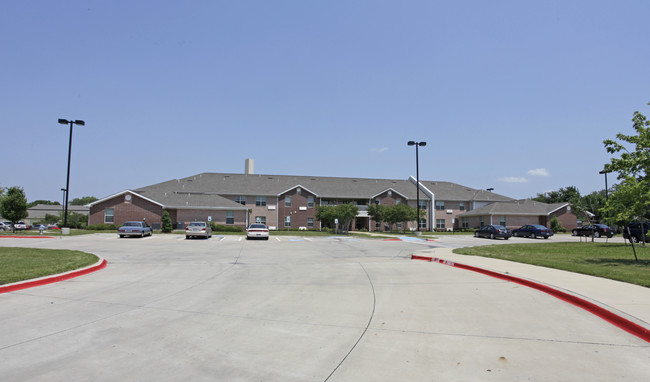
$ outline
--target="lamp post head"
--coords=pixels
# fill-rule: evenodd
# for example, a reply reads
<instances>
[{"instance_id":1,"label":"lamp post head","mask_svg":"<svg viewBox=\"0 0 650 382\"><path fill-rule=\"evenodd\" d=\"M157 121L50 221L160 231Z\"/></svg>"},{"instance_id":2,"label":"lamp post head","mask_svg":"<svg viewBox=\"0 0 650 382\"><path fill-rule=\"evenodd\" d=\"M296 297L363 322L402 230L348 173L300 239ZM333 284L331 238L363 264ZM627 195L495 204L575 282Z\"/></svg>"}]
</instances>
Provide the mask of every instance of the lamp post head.
<instances>
[{"instance_id":1,"label":"lamp post head","mask_svg":"<svg viewBox=\"0 0 650 382\"><path fill-rule=\"evenodd\" d=\"M68 124L74 124L82 126L85 126L85 122L82 120L76 120L58 119L58 123L67 125Z\"/></svg>"},{"instance_id":2,"label":"lamp post head","mask_svg":"<svg viewBox=\"0 0 650 382\"><path fill-rule=\"evenodd\" d=\"M606 174L612 172L608 170L603 170L598 173L600 174Z\"/></svg>"},{"instance_id":3,"label":"lamp post head","mask_svg":"<svg viewBox=\"0 0 650 382\"><path fill-rule=\"evenodd\" d=\"M426 142L419 142L418 145L421 146L426 146Z\"/></svg>"},{"instance_id":4,"label":"lamp post head","mask_svg":"<svg viewBox=\"0 0 650 382\"><path fill-rule=\"evenodd\" d=\"M410 146L416 145L416 142L414 141L408 141L407 145L408 144Z\"/></svg>"},{"instance_id":5,"label":"lamp post head","mask_svg":"<svg viewBox=\"0 0 650 382\"><path fill-rule=\"evenodd\" d=\"M61 124L67 124L65 125L69 124L69 121L65 119L58 119L58 123Z\"/></svg>"},{"instance_id":6,"label":"lamp post head","mask_svg":"<svg viewBox=\"0 0 650 382\"><path fill-rule=\"evenodd\" d=\"M82 120L75 120L73 123L80 126L85 126L85 122Z\"/></svg>"}]
</instances>

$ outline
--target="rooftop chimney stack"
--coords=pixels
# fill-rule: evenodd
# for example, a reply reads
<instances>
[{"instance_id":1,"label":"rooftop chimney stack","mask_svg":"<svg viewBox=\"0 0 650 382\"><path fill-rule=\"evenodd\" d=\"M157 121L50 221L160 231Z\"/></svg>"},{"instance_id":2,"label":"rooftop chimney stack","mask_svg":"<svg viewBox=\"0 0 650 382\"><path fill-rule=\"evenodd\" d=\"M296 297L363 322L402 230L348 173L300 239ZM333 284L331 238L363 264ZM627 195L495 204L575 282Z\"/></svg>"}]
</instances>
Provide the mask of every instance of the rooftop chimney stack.
<instances>
[{"instance_id":1,"label":"rooftop chimney stack","mask_svg":"<svg viewBox=\"0 0 650 382\"><path fill-rule=\"evenodd\" d=\"M253 159L247 158L245 161L245 173L246 175L250 175L254 174L254 163Z\"/></svg>"}]
</instances>

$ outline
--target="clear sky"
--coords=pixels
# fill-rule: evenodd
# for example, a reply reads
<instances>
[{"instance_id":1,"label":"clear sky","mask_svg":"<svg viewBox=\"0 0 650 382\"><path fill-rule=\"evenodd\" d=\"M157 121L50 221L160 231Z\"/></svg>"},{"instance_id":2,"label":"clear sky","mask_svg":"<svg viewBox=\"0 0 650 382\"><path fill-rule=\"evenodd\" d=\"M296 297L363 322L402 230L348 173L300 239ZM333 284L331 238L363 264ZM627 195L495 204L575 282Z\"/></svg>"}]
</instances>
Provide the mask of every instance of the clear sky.
<instances>
[{"instance_id":1,"label":"clear sky","mask_svg":"<svg viewBox=\"0 0 650 382\"><path fill-rule=\"evenodd\" d=\"M494 192L516 198L534 197L538 193L575 185L583 195L604 188L604 176L597 174L610 159L601 142L620 133L633 134L631 118L635 110L650 116L650 0L438 1L331 0L255 1L23 1L0 2L0 36L2 55L0 76L1 144L0 187L23 186L28 200L61 200L66 178L69 127L56 123L59 118L85 120L86 126L73 129L70 199L86 196L105 197L117 192L205 172L243 173L245 158L255 159L255 173L402 179L415 175L415 149L406 145L409 140L428 142L419 151L420 179L449 181L476 188L494 188Z\"/></svg>"}]
</instances>

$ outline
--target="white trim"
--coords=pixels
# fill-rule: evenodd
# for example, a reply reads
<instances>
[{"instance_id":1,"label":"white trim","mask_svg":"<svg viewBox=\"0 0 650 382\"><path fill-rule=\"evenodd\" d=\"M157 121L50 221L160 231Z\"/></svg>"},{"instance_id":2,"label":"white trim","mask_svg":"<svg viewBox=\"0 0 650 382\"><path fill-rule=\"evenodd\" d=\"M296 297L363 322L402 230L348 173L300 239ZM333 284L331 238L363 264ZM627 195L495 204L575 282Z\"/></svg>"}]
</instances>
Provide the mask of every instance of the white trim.
<instances>
[{"instance_id":1,"label":"white trim","mask_svg":"<svg viewBox=\"0 0 650 382\"><path fill-rule=\"evenodd\" d=\"M391 191L396 194L407 200L409 200L406 196L398 192L392 188L387 188L376 194L370 197L373 199L380 195L389 191Z\"/></svg>"},{"instance_id":2,"label":"white trim","mask_svg":"<svg viewBox=\"0 0 650 382\"><path fill-rule=\"evenodd\" d=\"M298 184L282 192L277 194L278 197L292 190L297 188L301 188L301 191L304 190L317 197L321 197L319 195L313 192L307 188L301 185L302 184Z\"/></svg>"},{"instance_id":3,"label":"white trim","mask_svg":"<svg viewBox=\"0 0 650 382\"><path fill-rule=\"evenodd\" d=\"M103 202L120 196L128 193L134 196L136 196L149 202L157 205L163 208L166 206L156 201L149 198L145 197L138 193L128 189L123 191L95 201L86 205L89 208L95 205Z\"/></svg>"}]
</instances>

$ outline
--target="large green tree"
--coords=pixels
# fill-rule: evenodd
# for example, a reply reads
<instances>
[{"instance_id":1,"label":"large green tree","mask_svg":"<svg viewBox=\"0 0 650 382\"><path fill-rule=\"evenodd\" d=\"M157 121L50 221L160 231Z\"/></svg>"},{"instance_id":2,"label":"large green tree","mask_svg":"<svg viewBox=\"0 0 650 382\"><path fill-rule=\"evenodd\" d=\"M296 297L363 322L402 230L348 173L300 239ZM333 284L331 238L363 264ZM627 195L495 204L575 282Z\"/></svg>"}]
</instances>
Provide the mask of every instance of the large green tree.
<instances>
[{"instance_id":1,"label":"large green tree","mask_svg":"<svg viewBox=\"0 0 650 382\"><path fill-rule=\"evenodd\" d=\"M608 139L603 141L607 152L618 156L610 159L610 163L605 165L605 171L616 172L621 183L617 186L607 202L605 210L606 215L611 217L618 223L623 224L633 220L645 220L649 217L650 183L650 121L637 110L633 115L632 121L636 135L627 135L622 133L616 134L616 140Z\"/></svg>"},{"instance_id":2,"label":"large green tree","mask_svg":"<svg viewBox=\"0 0 650 382\"><path fill-rule=\"evenodd\" d=\"M5 194L0 200L0 215L14 224L28 216L27 207L27 201L23 189L19 187L10 187Z\"/></svg>"},{"instance_id":3,"label":"large green tree","mask_svg":"<svg viewBox=\"0 0 650 382\"><path fill-rule=\"evenodd\" d=\"M74 205L79 206L86 205L93 202L98 200L96 197L90 196L80 198L76 198L71 201L70 200L70 205Z\"/></svg>"},{"instance_id":4,"label":"large green tree","mask_svg":"<svg viewBox=\"0 0 650 382\"><path fill-rule=\"evenodd\" d=\"M352 221L358 214L358 207L350 203L340 204L336 206L316 206L316 214L315 216L324 226L335 227L335 220L338 219L339 226L342 230L347 232Z\"/></svg>"}]
</instances>

